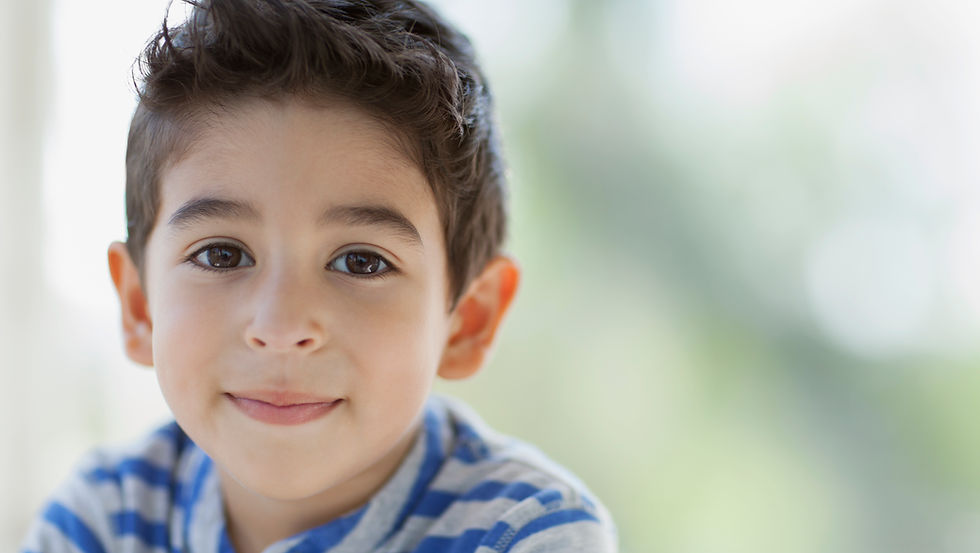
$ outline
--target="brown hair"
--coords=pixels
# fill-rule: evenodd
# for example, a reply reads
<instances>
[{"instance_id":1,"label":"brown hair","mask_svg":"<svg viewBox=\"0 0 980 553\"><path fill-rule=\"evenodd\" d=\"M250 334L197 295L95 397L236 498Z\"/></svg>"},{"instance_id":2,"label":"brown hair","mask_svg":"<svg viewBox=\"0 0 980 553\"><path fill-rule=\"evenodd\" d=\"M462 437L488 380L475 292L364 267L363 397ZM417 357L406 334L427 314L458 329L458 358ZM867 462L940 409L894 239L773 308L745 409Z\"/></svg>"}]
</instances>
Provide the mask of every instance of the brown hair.
<instances>
[{"instance_id":1,"label":"brown hair","mask_svg":"<svg viewBox=\"0 0 980 553\"><path fill-rule=\"evenodd\" d=\"M349 101L394 128L428 179L436 199L447 246L451 301L457 300L468 283L500 249L505 235L504 176L492 113L492 99L468 39L422 2L407 0L183 0L194 7L185 22L171 29L165 21L137 61L139 103L130 126L126 162L127 249L142 272L143 251L158 214L160 176L164 169L194 147L195 134L207 113L243 98L279 99L294 96L313 101L338 97Z\"/></svg>"}]
</instances>

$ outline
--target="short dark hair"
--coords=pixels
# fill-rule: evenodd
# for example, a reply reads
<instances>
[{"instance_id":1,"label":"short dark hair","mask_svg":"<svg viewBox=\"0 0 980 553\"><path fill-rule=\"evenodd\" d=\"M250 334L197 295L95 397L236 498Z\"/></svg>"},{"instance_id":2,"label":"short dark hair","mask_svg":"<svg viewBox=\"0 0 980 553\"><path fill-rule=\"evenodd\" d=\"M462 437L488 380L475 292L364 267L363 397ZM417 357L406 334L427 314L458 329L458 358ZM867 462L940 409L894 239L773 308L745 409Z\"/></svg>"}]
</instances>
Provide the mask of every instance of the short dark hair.
<instances>
[{"instance_id":1,"label":"short dark hair","mask_svg":"<svg viewBox=\"0 0 980 553\"><path fill-rule=\"evenodd\" d=\"M207 112L246 98L282 99L296 97L311 101L339 98L350 102L394 129L428 180L436 200L446 242L450 283L450 298L454 304L466 286L500 250L506 233L505 178L492 109L492 97L468 39L427 5L415 0L182 0L191 5L190 16L177 27L169 28L166 20L139 57L134 73L139 100L129 131L126 164L127 249L142 273L144 248L155 223L159 202L159 181L164 168L191 150Z\"/></svg>"}]
</instances>

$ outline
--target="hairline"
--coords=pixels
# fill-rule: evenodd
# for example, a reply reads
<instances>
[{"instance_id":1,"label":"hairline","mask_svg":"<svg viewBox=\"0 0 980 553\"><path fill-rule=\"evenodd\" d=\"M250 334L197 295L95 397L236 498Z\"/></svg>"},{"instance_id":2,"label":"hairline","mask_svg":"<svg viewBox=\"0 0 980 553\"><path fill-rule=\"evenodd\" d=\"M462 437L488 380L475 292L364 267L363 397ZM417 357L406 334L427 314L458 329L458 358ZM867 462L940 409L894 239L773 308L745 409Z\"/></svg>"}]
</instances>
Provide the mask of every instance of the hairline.
<instances>
[{"instance_id":1,"label":"hairline","mask_svg":"<svg viewBox=\"0 0 980 553\"><path fill-rule=\"evenodd\" d=\"M157 171L159 178L176 164L183 160L205 137L206 132L222 119L233 117L252 105L272 105L296 102L301 105L317 109L346 108L359 111L385 130L384 136L391 139L384 141L422 172L431 188L431 177L427 174L422 158L419 138L407 129L399 125L379 109L373 109L343 95L330 92L314 94L306 92L285 92L271 96L246 93L239 94L229 93L189 102L180 108L161 111L145 108L157 115L173 134L170 138L170 152L165 152Z\"/></svg>"}]
</instances>

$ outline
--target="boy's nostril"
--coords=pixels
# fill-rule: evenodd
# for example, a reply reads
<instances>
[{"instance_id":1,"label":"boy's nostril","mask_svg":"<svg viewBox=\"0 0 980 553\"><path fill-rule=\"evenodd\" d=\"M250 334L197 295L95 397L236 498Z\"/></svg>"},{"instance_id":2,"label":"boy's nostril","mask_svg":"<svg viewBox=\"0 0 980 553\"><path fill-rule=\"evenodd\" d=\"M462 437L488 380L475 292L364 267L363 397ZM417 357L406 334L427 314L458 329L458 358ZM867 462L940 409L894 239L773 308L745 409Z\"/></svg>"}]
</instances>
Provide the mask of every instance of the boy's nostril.
<instances>
[{"instance_id":1,"label":"boy's nostril","mask_svg":"<svg viewBox=\"0 0 980 553\"><path fill-rule=\"evenodd\" d=\"M317 341L315 338L306 338L293 342L286 342L281 344L282 347L287 347L289 343L292 343L295 348L303 350L310 349L316 345ZM278 349L275 340L271 343L256 336L251 336L248 340L252 347L258 349L263 349L271 347Z\"/></svg>"}]
</instances>

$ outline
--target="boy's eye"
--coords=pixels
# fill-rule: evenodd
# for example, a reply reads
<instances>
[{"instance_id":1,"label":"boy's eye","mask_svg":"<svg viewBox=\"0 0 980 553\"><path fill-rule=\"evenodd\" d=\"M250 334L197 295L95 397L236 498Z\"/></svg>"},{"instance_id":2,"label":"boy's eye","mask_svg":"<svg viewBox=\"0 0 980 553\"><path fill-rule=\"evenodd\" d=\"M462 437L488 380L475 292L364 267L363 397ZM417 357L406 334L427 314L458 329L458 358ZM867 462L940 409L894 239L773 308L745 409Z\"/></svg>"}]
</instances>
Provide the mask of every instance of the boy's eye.
<instances>
[{"instance_id":1,"label":"boy's eye","mask_svg":"<svg viewBox=\"0 0 980 553\"><path fill-rule=\"evenodd\" d=\"M253 259L239 247L231 244L212 244L205 247L192 254L191 259L195 264L207 269L229 269L247 266L253 266L255 263Z\"/></svg>"},{"instance_id":2,"label":"boy's eye","mask_svg":"<svg viewBox=\"0 0 980 553\"><path fill-rule=\"evenodd\" d=\"M349 251L337 257L328 264L328 269L348 274L364 276L379 276L387 272L392 269L389 263L380 255L367 251Z\"/></svg>"}]
</instances>

